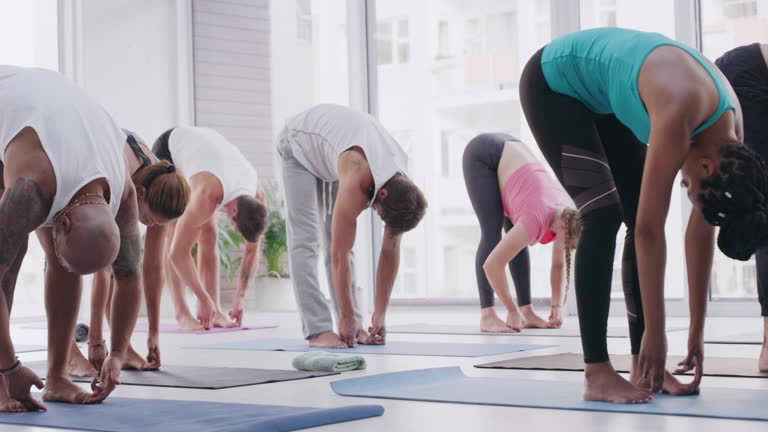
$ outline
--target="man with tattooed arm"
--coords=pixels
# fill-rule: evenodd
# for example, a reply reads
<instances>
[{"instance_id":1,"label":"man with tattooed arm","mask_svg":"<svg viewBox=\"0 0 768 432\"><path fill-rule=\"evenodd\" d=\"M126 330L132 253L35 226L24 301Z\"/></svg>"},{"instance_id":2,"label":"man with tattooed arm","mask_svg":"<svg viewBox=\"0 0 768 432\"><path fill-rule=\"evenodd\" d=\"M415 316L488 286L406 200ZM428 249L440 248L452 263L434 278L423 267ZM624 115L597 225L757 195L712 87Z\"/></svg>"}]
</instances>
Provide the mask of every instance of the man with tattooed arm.
<instances>
[{"instance_id":1,"label":"man with tattooed arm","mask_svg":"<svg viewBox=\"0 0 768 432\"><path fill-rule=\"evenodd\" d=\"M44 388L40 378L17 359L10 335L9 320L17 275L27 249L28 235L34 230L46 254L45 283L45 304L48 321L48 367L43 400L87 404L98 403L106 399L119 383L119 375L139 309L141 278L139 266L140 242L136 193L127 171L124 155L125 135L105 111L74 84L54 71L0 66L0 176L0 284L3 293L0 297L0 413L44 410L45 406L30 395L31 386ZM68 352L74 332L81 294L81 275L95 272L111 264L117 284L113 299L113 318L111 336L112 352L104 363L100 376L91 384L92 394L71 382L66 373Z\"/></svg>"}]
</instances>

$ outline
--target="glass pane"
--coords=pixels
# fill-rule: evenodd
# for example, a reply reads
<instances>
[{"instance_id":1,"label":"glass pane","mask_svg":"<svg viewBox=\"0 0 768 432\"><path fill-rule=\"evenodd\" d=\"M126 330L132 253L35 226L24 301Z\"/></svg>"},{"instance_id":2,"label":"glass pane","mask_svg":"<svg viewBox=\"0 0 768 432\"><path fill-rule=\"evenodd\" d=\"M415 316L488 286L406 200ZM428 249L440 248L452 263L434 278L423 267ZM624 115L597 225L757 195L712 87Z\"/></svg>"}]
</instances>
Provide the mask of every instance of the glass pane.
<instances>
[{"instance_id":1,"label":"glass pane","mask_svg":"<svg viewBox=\"0 0 768 432\"><path fill-rule=\"evenodd\" d=\"M438 49L437 53L436 58L445 58L454 56L453 49L453 43L451 31L451 28L448 22L442 21L438 25Z\"/></svg>"},{"instance_id":2,"label":"glass pane","mask_svg":"<svg viewBox=\"0 0 768 432\"><path fill-rule=\"evenodd\" d=\"M398 38L401 39L405 38L406 39L408 38L410 33L409 30L409 21L406 19L401 19L400 21L399 19L398 32Z\"/></svg>"},{"instance_id":3,"label":"glass pane","mask_svg":"<svg viewBox=\"0 0 768 432\"><path fill-rule=\"evenodd\" d=\"M674 2L663 0L651 0L640 2L629 0L580 0L581 29L603 27L621 27L644 31L661 33L671 38L675 38L675 25ZM683 275L685 268L683 234L684 221L688 219L682 215L681 203L684 196L681 192L678 178L673 187L670 209L665 229L667 244L667 260L665 280L665 293L668 298L682 298L686 284ZM612 280L612 298L624 298L621 277L622 253L625 236L625 230L623 226L617 237L616 253L614 257L614 274Z\"/></svg>"},{"instance_id":4,"label":"glass pane","mask_svg":"<svg viewBox=\"0 0 768 432\"><path fill-rule=\"evenodd\" d=\"M615 26L645 31L657 32L675 38L675 23L674 2L667 0L648 0L644 1L628 0L580 0L580 17L582 29L610 26Z\"/></svg>"},{"instance_id":5,"label":"glass pane","mask_svg":"<svg viewBox=\"0 0 768 432\"><path fill-rule=\"evenodd\" d=\"M376 46L377 64L384 65L393 63L393 54L392 27L393 23L392 20L379 20L377 23L377 29L375 37L376 41Z\"/></svg>"},{"instance_id":6,"label":"glass pane","mask_svg":"<svg viewBox=\"0 0 768 432\"><path fill-rule=\"evenodd\" d=\"M348 40L347 29L347 0L310 0L294 2L282 0L271 0L270 5L270 23L267 43L271 45L269 63L271 68L270 81L271 97L253 99L250 103L259 104L258 108L240 104L244 113L268 111L272 117L272 136L279 134L288 118L316 104L327 103L346 105L350 104L349 95ZM264 307L263 296L270 296L271 309L293 309L293 297L290 293L290 279L255 278L254 287L249 289L246 308ZM301 27L295 30L284 24L291 17L300 13L308 19L309 39L301 39ZM276 197L275 202L280 202L283 193L275 177L268 179L268 192ZM328 296L328 287L323 258L318 259L318 272L321 288ZM287 256L282 257L280 273L288 273ZM225 295L233 296L235 291L225 292L222 286L222 300L225 305L229 300ZM270 152L274 147L273 142L268 144Z\"/></svg>"},{"instance_id":7,"label":"glass pane","mask_svg":"<svg viewBox=\"0 0 768 432\"><path fill-rule=\"evenodd\" d=\"M702 30L702 51L710 60L715 60L727 51L740 46L768 40L768 3L746 0L701 0ZM712 275L712 286L711 291L713 298L755 298L757 289L754 257L745 263L729 259L716 249Z\"/></svg>"},{"instance_id":8,"label":"glass pane","mask_svg":"<svg viewBox=\"0 0 768 432\"><path fill-rule=\"evenodd\" d=\"M0 2L0 55L0 64L42 68L58 70L58 15L57 0L30 0L32 1L12 2L8 1ZM27 253L20 269L16 286L13 308L13 318L29 316L39 317L43 315L44 283L44 253L35 235L30 233Z\"/></svg>"},{"instance_id":9,"label":"glass pane","mask_svg":"<svg viewBox=\"0 0 768 432\"><path fill-rule=\"evenodd\" d=\"M480 238L478 223L467 194L462 173L462 153L469 140L482 132L506 132L521 139L538 154L519 104L517 81L525 62L548 40L550 32L549 19L547 1L511 0L480 0L469 2L462 0L436 0L432 2L416 2L409 0L381 0L376 3L377 21L407 19L410 25L408 63L378 68L378 107L381 120L409 153L409 175L422 187L429 201L429 212L418 228L404 236L402 265L410 260L408 270L401 269L394 293L397 298L478 298L474 270L475 253ZM533 296L549 297L550 246L532 247ZM398 44L398 62L404 45ZM451 50L451 45L464 48Z\"/></svg>"},{"instance_id":10,"label":"glass pane","mask_svg":"<svg viewBox=\"0 0 768 432\"><path fill-rule=\"evenodd\" d=\"M405 63L409 62L410 58L410 47L408 42L403 43L398 43L397 52L398 50L398 63Z\"/></svg>"}]
</instances>

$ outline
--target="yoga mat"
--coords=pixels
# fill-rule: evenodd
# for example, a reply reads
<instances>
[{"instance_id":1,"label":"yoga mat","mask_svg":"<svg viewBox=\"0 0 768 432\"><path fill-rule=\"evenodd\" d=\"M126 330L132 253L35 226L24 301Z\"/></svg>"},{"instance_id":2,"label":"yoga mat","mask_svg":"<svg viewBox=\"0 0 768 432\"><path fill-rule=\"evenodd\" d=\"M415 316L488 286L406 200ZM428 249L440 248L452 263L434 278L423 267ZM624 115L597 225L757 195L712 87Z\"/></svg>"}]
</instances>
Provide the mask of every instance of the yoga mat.
<instances>
[{"instance_id":1,"label":"yoga mat","mask_svg":"<svg viewBox=\"0 0 768 432\"><path fill-rule=\"evenodd\" d=\"M563 371L584 371L583 355L574 353L561 353L552 355L533 356L475 365L476 368L501 369L546 370ZM757 368L757 359L737 358L705 357L704 362L704 376L768 378L768 373L760 373ZM631 366L631 355L611 355L610 359L615 369L619 372L629 373ZM667 366L669 370L674 371L680 361L685 359L681 356L667 356ZM693 371L685 373L685 375L693 375Z\"/></svg>"},{"instance_id":2,"label":"yoga mat","mask_svg":"<svg viewBox=\"0 0 768 432\"><path fill-rule=\"evenodd\" d=\"M161 322L159 328L161 333L194 334L210 334L235 332L249 330L255 330L277 328L277 325L246 326L231 328L214 328L210 330L188 331L180 330L175 322ZM135 332L145 333L148 332L148 323L145 321L138 321L134 329ZM47 330L47 323L32 323L23 327L28 329ZM105 325L104 333L109 333L109 327Z\"/></svg>"},{"instance_id":3,"label":"yoga mat","mask_svg":"<svg viewBox=\"0 0 768 432\"><path fill-rule=\"evenodd\" d=\"M246 326L230 328L214 328L210 330L188 331L179 329L176 323L160 323L159 327L160 333L170 333L193 334L201 335L208 334L226 333L250 330L269 329L279 327L275 325L259 326ZM145 333L148 332L148 322L138 322L134 328L134 332L141 332Z\"/></svg>"},{"instance_id":4,"label":"yoga mat","mask_svg":"<svg viewBox=\"0 0 768 432\"><path fill-rule=\"evenodd\" d=\"M580 337L580 332L578 328L542 329L525 329L521 332L517 333L488 333L479 331L479 327L477 324L471 325L437 324L407 324L388 327L387 329L388 333L427 334L473 335L504 336L537 336L560 337ZM625 327L608 327L607 332L607 337L614 338L625 338L629 337L628 329ZM676 331L688 329L685 327L668 327L667 332Z\"/></svg>"},{"instance_id":5,"label":"yoga mat","mask_svg":"<svg viewBox=\"0 0 768 432\"><path fill-rule=\"evenodd\" d=\"M323 351L343 353L396 355L429 356L467 357L479 357L518 352L551 347L547 345L519 344L487 344L453 343L405 342L389 342L385 345L359 345L355 348L337 349L329 349L311 348L306 345L306 341L299 341L292 339L256 339L198 346L187 348L229 350L282 351L300 352L313 351Z\"/></svg>"},{"instance_id":6,"label":"yoga mat","mask_svg":"<svg viewBox=\"0 0 768 432\"><path fill-rule=\"evenodd\" d=\"M43 345L29 345L17 344L19 345L14 345L14 351L17 353L26 353L31 352L46 351L47 347Z\"/></svg>"},{"instance_id":7,"label":"yoga mat","mask_svg":"<svg viewBox=\"0 0 768 432\"><path fill-rule=\"evenodd\" d=\"M756 331L754 332L744 332L744 333L715 337L705 337L705 343L716 344L739 344L762 345L763 335L761 331Z\"/></svg>"},{"instance_id":8,"label":"yoga mat","mask_svg":"<svg viewBox=\"0 0 768 432\"><path fill-rule=\"evenodd\" d=\"M602 402L588 402L583 400L583 382L514 379L497 377L478 378L465 376L459 367L450 367L381 374L332 382L331 386L336 393L347 396L452 403L572 410L702 417L768 421L768 390L760 390L705 387L698 396L675 397L667 395L656 395L653 401L647 404L614 404Z\"/></svg>"},{"instance_id":9,"label":"yoga mat","mask_svg":"<svg viewBox=\"0 0 768 432\"><path fill-rule=\"evenodd\" d=\"M48 412L0 414L0 423L21 425L108 432L184 432L195 431L218 432L277 432L290 431L380 416L384 413L383 407L376 405L345 406L336 408L316 408L191 401L139 399L110 397L101 405L78 405L59 403L46 403Z\"/></svg>"},{"instance_id":10,"label":"yoga mat","mask_svg":"<svg viewBox=\"0 0 768 432\"><path fill-rule=\"evenodd\" d=\"M120 379L122 384L129 385L205 389L219 389L304 379L334 375L339 373L323 372L312 372L289 370L275 370L261 369L165 365L158 371L135 371L125 370L121 372ZM38 376L45 377L47 369L47 362L37 362L24 364L33 370ZM70 377L74 382L91 382L93 377Z\"/></svg>"}]
</instances>

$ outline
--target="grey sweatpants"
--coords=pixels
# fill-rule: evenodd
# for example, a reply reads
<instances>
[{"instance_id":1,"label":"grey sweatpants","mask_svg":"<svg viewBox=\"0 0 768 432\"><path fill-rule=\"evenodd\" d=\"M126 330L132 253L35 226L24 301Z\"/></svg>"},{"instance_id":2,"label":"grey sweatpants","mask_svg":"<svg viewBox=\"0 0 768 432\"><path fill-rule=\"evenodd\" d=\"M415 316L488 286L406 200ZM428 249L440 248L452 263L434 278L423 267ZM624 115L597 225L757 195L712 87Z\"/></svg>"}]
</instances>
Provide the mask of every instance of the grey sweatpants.
<instances>
[{"instance_id":1,"label":"grey sweatpants","mask_svg":"<svg viewBox=\"0 0 768 432\"><path fill-rule=\"evenodd\" d=\"M318 178L308 170L293 156L290 146L287 142L282 141L277 145L282 164L282 174L287 210L288 239L289 261L294 292L300 312L304 337L308 338L334 329L331 313L326 299L321 291L317 271L321 236L328 284L335 314L338 318L339 312L332 277L331 233L332 229L332 211L338 190L338 181L330 184ZM349 257L352 279L352 295L355 312L358 322L363 323L357 299L357 287L354 275L354 257L351 252Z\"/></svg>"}]
</instances>

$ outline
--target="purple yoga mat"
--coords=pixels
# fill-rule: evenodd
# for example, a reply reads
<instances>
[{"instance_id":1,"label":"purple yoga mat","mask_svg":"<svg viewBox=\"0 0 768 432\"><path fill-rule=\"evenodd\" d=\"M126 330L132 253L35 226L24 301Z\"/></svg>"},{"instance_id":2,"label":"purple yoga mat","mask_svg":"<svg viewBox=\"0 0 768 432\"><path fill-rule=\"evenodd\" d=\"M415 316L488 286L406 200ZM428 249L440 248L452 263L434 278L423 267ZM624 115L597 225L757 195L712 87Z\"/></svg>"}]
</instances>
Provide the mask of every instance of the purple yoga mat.
<instances>
[{"instance_id":1,"label":"purple yoga mat","mask_svg":"<svg viewBox=\"0 0 768 432\"><path fill-rule=\"evenodd\" d=\"M222 333L235 332L249 330L254 330L276 328L279 327L275 325L263 326L246 326L230 328L214 328L210 330L190 331L180 330L176 323L168 322L160 323L160 333L201 334L207 334ZM148 332L148 322L144 321L141 321L136 324L134 331L137 332Z\"/></svg>"}]
</instances>

